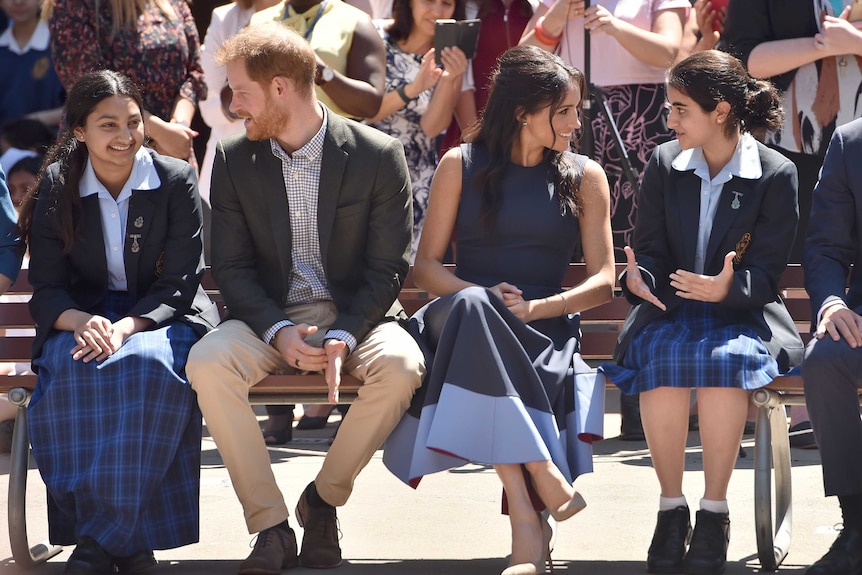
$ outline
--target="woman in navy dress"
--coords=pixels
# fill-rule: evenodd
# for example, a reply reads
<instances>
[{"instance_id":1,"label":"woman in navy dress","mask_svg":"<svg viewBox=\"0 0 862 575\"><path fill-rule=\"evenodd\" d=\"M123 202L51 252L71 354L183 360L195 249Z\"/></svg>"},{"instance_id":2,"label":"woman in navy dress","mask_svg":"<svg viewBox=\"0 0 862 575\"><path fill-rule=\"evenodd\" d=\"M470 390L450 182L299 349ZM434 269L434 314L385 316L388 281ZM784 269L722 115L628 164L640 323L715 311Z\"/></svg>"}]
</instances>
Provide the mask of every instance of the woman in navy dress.
<instances>
[{"instance_id":1,"label":"woman in navy dress","mask_svg":"<svg viewBox=\"0 0 862 575\"><path fill-rule=\"evenodd\" d=\"M194 393L184 375L189 348L218 322L218 312L199 285L203 270L200 203L194 169L187 163L143 148L144 128L141 94L128 78L110 70L85 74L70 91L64 111L68 130L47 157L37 188L25 201L19 226L30 250L30 280L35 290L29 307L37 327L32 356L38 382L29 406L29 429L33 453L48 490L50 539L60 545L78 544L66 565L65 574L91 575L134 572L156 564L152 551L197 542L201 419Z\"/></svg>"},{"instance_id":2,"label":"woman in navy dress","mask_svg":"<svg viewBox=\"0 0 862 575\"><path fill-rule=\"evenodd\" d=\"M590 442L601 437L603 386L579 356L579 312L610 300L614 275L607 178L598 164L568 151L580 123L578 116L585 86L583 75L555 56L534 46L521 46L502 54L486 109L469 143L445 153L433 181L428 215L415 266L416 282L421 288L442 296L418 312L410 322L429 362L428 376L411 409L387 442L384 461L401 479L415 485L423 475L473 462L493 465L503 484L512 530L512 554L505 575L543 573L549 538L538 511L545 507L556 520L566 520L587 505L571 484L577 476L592 469ZM572 253L582 242L588 277L574 289L560 290ZM442 260L454 231L457 238L457 274L443 267Z\"/></svg>"},{"instance_id":3,"label":"woman in navy dress","mask_svg":"<svg viewBox=\"0 0 862 575\"><path fill-rule=\"evenodd\" d=\"M668 94L671 109L668 123L679 139L656 147L646 170L639 198L633 248L626 246L627 268L619 282L632 305L615 350L616 365L601 366L603 373L627 394L639 393L644 430L661 490L657 527L647 557L648 573L717 574L724 570L729 533L729 516L726 495L744 427L750 391L769 384L773 378L802 360L803 346L793 322L778 294L778 282L785 268L798 220L796 167L788 159L755 140L751 133L780 127L782 116L779 92L768 82L753 80L735 57L713 50L696 53L676 65L669 73ZM689 509L682 490L691 388L696 388L706 486L692 534Z\"/></svg>"}]
</instances>

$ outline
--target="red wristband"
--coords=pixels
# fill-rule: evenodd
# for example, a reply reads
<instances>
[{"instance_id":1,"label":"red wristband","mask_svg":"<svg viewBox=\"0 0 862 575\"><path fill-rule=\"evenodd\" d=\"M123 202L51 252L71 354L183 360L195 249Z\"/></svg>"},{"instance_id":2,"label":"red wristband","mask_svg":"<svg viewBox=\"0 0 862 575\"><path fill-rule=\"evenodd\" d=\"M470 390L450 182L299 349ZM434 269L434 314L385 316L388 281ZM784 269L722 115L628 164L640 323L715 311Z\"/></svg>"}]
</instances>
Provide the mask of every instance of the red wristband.
<instances>
[{"instance_id":1,"label":"red wristband","mask_svg":"<svg viewBox=\"0 0 862 575\"><path fill-rule=\"evenodd\" d=\"M541 16L537 21L534 28L534 34L537 40L546 45L554 46L558 44L562 35L562 34L555 37L548 34L543 25L545 17Z\"/></svg>"}]
</instances>

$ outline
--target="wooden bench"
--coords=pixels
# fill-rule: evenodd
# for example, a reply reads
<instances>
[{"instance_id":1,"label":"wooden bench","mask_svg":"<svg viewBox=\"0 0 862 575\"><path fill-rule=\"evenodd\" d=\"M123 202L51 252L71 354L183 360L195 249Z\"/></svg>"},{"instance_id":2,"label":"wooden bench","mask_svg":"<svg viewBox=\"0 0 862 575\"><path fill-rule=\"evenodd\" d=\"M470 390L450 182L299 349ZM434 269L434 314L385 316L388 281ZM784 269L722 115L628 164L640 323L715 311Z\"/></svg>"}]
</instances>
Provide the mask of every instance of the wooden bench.
<instances>
[{"instance_id":1,"label":"wooden bench","mask_svg":"<svg viewBox=\"0 0 862 575\"><path fill-rule=\"evenodd\" d=\"M781 376L765 389L754 392L752 400L758 407L754 450L756 535L759 561L764 569L775 570L787 554L791 533L791 485L789 440L784 405L804 404L800 377ZM35 375L0 376L0 393L8 392L13 403L19 406L10 465L8 507L8 521L12 554L17 564L25 568L41 563L59 552L60 548L43 543L30 547L26 531L25 498L29 451L26 423L26 403L36 383ZM624 298L618 297L605 304L581 314L583 337L581 343L582 357L592 365L611 360L614 347L629 306ZM272 375L251 389L249 399L255 404L327 403L327 387L322 375ZM811 313L800 266L789 266L781 281L782 292L802 334L808 334ZM29 362L32 337L0 337L0 362ZM0 303L0 328L33 328L33 323L26 303ZM430 300L431 295L417 288L409 273L399 298L409 315ZM360 383L347 375L341 382L340 401L349 402L355 399ZM585 278L584 264L571 264L564 285L575 285ZM8 294L13 295L32 294L25 269ZM215 302L223 303L211 277L207 272L203 283ZM775 474L775 507L773 511L771 478ZM617 265L617 274L623 266Z\"/></svg>"}]
</instances>

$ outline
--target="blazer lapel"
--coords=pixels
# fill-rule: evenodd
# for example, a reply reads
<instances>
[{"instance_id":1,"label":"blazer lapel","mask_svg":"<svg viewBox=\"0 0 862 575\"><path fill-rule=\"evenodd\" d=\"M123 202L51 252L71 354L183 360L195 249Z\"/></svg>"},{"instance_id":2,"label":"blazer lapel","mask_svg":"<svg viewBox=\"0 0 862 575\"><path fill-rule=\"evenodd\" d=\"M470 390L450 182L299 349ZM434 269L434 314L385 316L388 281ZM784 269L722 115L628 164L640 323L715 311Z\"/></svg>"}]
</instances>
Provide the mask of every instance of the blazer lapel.
<instances>
[{"instance_id":1,"label":"blazer lapel","mask_svg":"<svg viewBox=\"0 0 862 575\"><path fill-rule=\"evenodd\" d=\"M140 253L144 243L148 236L155 209L153 194L159 192L155 190L147 190L143 191L133 190L129 203L129 210L126 225L126 236L124 240L124 259L127 282L127 288L132 298L136 300L140 296L137 292L139 269Z\"/></svg>"},{"instance_id":2,"label":"blazer lapel","mask_svg":"<svg viewBox=\"0 0 862 575\"><path fill-rule=\"evenodd\" d=\"M671 198L671 205L678 205L679 227L682 233L681 241L686 263L686 269L693 271L697 244L700 203L700 178L690 171L680 173L673 190L677 198Z\"/></svg>"},{"instance_id":3,"label":"blazer lapel","mask_svg":"<svg viewBox=\"0 0 862 575\"><path fill-rule=\"evenodd\" d=\"M341 147L345 141L342 122L344 122L329 110L328 115L329 119L324 141L320 181L318 191L318 219L319 241L324 270L327 271L328 251L345 168L348 160L348 155Z\"/></svg>"},{"instance_id":4,"label":"blazer lapel","mask_svg":"<svg viewBox=\"0 0 862 575\"><path fill-rule=\"evenodd\" d=\"M710 263L716 257L723 259L729 249L722 253L718 253L719 247L729 245L725 240L728 231L741 213L745 213L750 206L756 205L753 188L748 184L747 180L734 176L730 181L724 184L717 208L705 256L705 273L710 273L706 270L715 269L720 272L721 265L716 268L711 268ZM734 244L740 238L733 238Z\"/></svg>"},{"instance_id":5,"label":"blazer lapel","mask_svg":"<svg viewBox=\"0 0 862 575\"><path fill-rule=\"evenodd\" d=\"M287 286L292 265L292 234L290 220L288 195L286 191L282 169L281 160L272 153L270 139L259 141L256 151L250 160L253 166L249 189L259 190L269 217L269 227L273 235L273 247L277 250L280 263L282 278L282 285Z\"/></svg>"}]
</instances>

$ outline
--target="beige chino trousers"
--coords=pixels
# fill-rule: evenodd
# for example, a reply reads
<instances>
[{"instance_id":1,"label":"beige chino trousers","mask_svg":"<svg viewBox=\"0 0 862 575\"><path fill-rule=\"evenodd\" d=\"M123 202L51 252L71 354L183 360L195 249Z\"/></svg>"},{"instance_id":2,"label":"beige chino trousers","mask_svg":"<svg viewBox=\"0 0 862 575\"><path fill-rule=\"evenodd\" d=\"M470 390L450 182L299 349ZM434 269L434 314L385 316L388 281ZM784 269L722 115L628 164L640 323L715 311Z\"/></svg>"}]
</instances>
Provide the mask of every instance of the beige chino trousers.
<instances>
[{"instance_id":1,"label":"beige chino trousers","mask_svg":"<svg viewBox=\"0 0 862 575\"><path fill-rule=\"evenodd\" d=\"M228 320L202 338L191 350L186 370L191 385L197 393L199 406L230 475L236 493L242 505L249 533L255 533L284 521L289 514L282 494L277 486L259 424L248 400L248 390L270 374L296 372L273 347L265 343L241 320ZM319 495L330 504L340 507L349 499L356 477L400 420L422 380L425 370L424 359L418 346L409 334L395 322L385 322L376 326L348 357L342 371L351 374L363 383L330 448L315 482ZM319 326L318 332L305 340L313 345L320 345L327 330L337 318L337 309L331 301L291 307L285 310L292 322Z\"/></svg>"}]
</instances>

